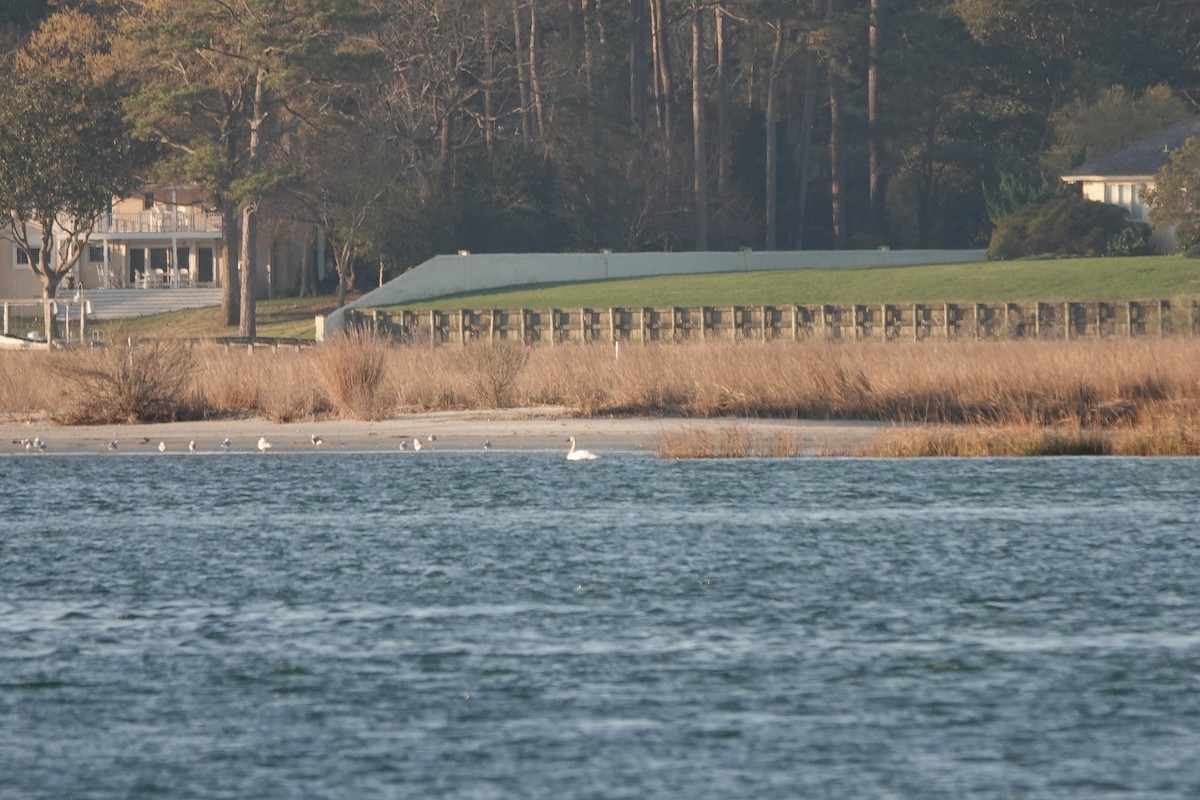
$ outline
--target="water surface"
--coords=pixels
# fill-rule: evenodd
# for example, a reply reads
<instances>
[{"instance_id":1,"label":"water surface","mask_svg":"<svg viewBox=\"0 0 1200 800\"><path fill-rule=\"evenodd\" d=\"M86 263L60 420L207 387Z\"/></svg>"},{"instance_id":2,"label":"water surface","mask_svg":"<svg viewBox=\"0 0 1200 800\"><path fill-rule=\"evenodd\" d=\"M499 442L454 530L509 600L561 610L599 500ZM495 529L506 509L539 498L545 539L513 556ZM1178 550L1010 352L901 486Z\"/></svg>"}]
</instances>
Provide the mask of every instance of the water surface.
<instances>
[{"instance_id":1,"label":"water surface","mask_svg":"<svg viewBox=\"0 0 1200 800\"><path fill-rule=\"evenodd\" d=\"M567 464L558 453L439 453L0 456L0 797L6 798L551 798L748 797L761 798L1187 798L1200 796L1200 572L1197 568L1200 459L771 460L664 462L633 454Z\"/></svg>"}]
</instances>

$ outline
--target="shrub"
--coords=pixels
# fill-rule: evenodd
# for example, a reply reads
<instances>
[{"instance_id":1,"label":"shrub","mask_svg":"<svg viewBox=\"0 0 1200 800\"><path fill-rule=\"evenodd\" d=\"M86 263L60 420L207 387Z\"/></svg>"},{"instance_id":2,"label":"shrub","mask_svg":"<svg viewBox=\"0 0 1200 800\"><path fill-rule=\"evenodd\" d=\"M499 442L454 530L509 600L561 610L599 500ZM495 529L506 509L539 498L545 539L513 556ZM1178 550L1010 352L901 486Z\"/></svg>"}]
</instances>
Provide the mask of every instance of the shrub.
<instances>
[{"instance_id":1,"label":"shrub","mask_svg":"<svg viewBox=\"0 0 1200 800\"><path fill-rule=\"evenodd\" d=\"M1121 248L1128 249L1148 241L1149 232L1146 226L1128 222L1124 208L1071 196L1053 199L1043 203L1027 205L1017 210L995 228L987 253L989 258L1000 260L1029 256L1049 255L1072 256L1095 256L1116 255Z\"/></svg>"},{"instance_id":2,"label":"shrub","mask_svg":"<svg viewBox=\"0 0 1200 800\"><path fill-rule=\"evenodd\" d=\"M465 347L458 353L457 364L464 374L478 403L483 407L502 408L511 404L513 383L529 359L529 349L524 345L508 342L498 342L489 344L477 344Z\"/></svg>"},{"instance_id":3,"label":"shrub","mask_svg":"<svg viewBox=\"0 0 1200 800\"><path fill-rule=\"evenodd\" d=\"M130 422L165 421L187 416L192 407L191 384L193 363L192 354L186 346L165 339L137 342L128 339L126 343L78 351L69 358L54 362L55 371L68 385L68 400L58 416L67 424L96 424Z\"/></svg>"},{"instance_id":4,"label":"shrub","mask_svg":"<svg viewBox=\"0 0 1200 800\"><path fill-rule=\"evenodd\" d=\"M383 418L391 409L392 403L386 391L385 382L390 342L385 336L368 330L352 329L334 339L318 351L315 361L317 371L331 400L344 415L359 419L373 420Z\"/></svg>"}]
</instances>

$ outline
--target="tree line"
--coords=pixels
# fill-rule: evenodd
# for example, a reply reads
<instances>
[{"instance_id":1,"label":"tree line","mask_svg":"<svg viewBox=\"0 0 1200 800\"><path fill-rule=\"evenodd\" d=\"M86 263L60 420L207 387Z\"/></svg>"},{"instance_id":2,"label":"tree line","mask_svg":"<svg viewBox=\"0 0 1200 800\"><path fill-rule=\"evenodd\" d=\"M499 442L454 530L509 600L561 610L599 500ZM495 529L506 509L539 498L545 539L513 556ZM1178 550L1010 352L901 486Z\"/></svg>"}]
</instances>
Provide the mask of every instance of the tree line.
<instances>
[{"instance_id":1,"label":"tree line","mask_svg":"<svg viewBox=\"0 0 1200 800\"><path fill-rule=\"evenodd\" d=\"M1054 189L1058 172L1189 115L1200 101L1200 12L1190 0L314 0L13 0L0 16L5 68L0 87L0 200L12 207L54 206L31 189L43 168L54 181L52 142L62 149L59 167L80 175L100 157L126 166L99 177L93 197L138 183L186 182L200 186L224 219L227 242L225 321L253 335L256 231L263 226L324 231L339 279L339 301L353 285L393 275L437 253L534 251L983 247L998 216ZM301 290L315 290L309 270Z\"/></svg>"}]
</instances>

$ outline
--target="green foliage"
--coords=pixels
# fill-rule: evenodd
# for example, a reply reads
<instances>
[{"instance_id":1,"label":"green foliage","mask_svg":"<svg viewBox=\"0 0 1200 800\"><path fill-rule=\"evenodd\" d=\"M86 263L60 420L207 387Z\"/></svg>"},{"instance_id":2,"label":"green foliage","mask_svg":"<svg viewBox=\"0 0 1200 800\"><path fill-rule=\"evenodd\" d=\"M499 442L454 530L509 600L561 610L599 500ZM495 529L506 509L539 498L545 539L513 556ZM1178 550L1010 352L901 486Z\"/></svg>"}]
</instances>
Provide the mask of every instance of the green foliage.
<instances>
[{"instance_id":1,"label":"green foliage","mask_svg":"<svg viewBox=\"0 0 1200 800\"><path fill-rule=\"evenodd\" d=\"M1134 236L1123 232L1129 227L1124 210L1116 206L1088 200L1074 195L1022 207L1002 221L994 231L988 250L988 258L1001 260L1032 256L1098 256L1115 255L1109 248L1114 244L1129 248Z\"/></svg>"},{"instance_id":2,"label":"green foliage","mask_svg":"<svg viewBox=\"0 0 1200 800\"><path fill-rule=\"evenodd\" d=\"M1135 141L1187 118L1190 113L1188 103L1177 97L1167 85L1156 85L1140 93L1132 92L1123 86L1113 86L1101 92L1093 102L1081 97L1064 106L1054 113L1050 120L1055 142L1044 156L1042 162L1045 169L1057 174L1130 144Z\"/></svg>"},{"instance_id":3,"label":"green foliage","mask_svg":"<svg viewBox=\"0 0 1200 800\"><path fill-rule=\"evenodd\" d=\"M1169 163L1162 168L1156 176L1154 188L1147 193L1147 203L1157 226L1175 226L1175 237L1177 248L1183 252L1200 245L1200 137L1192 137L1183 146L1172 153Z\"/></svg>"},{"instance_id":4,"label":"green foliage","mask_svg":"<svg viewBox=\"0 0 1200 800\"><path fill-rule=\"evenodd\" d=\"M1040 170L1017 167L1013 169L1001 171L997 187L994 191L984 184L984 199L987 207L989 219L993 225L998 225L1018 209L1031 204L1039 204L1058 197L1064 197L1070 191L1066 184L1055 176L1046 174Z\"/></svg>"}]
</instances>

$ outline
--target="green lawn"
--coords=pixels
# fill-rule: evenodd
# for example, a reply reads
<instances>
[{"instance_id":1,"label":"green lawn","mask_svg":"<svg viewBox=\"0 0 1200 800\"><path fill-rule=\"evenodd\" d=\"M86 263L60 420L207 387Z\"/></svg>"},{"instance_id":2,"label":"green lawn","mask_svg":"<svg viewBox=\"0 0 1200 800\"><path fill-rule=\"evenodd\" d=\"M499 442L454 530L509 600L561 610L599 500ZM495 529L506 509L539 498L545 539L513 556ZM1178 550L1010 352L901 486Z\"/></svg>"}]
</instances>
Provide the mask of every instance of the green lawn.
<instances>
[{"instance_id":1,"label":"green lawn","mask_svg":"<svg viewBox=\"0 0 1200 800\"><path fill-rule=\"evenodd\" d=\"M1177 257L1140 257L1132 258L1037 260L902 267L719 273L518 287L418 301L395 308L578 308L726 305L780 305L789 303L980 302L1035 300L1155 299L1200 294L1200 260ZM92 323L93 329L120 331L119 336L194 338L236 337L237 329L221 326L218 308L203 308L115 322ZM258 302L258 336L309 339L315 338L314 316L334 310L333 296L310 298L285 298Z\"/></svg>"},{"instance_id":2,"label":"green lawn","mask_svg":"<svg viewBox=\"0 0 1200 800\"><path fill-rule=\"evenodd\" d=\"M900 267L720 273L516 287L416 301L394 308L542 308L734 305L777 305L791 303L976 302L1165 298L1200 293L1200 260L1166 256L1124 258L1037 260Z\"/></svg>"},{"instance_id":3,"label":"green lawn","mask_svg":"<svg viewBox=\"0 0 1200 800\"><path fill-rule=\"evenodd\" d=\"M110 332L119 336L186 338L213 338L238 336L238 327L227 327L221 324L220 308L215 307L187 310L117 321L92 322L88 329ZM258 336L264 338L286 338L315 339L315 315L328 313L335 308L334 297L330 295L321 297L285 298L259 301L256 305L257 312L256 325Z\"/></svg>"}]
</instances>

